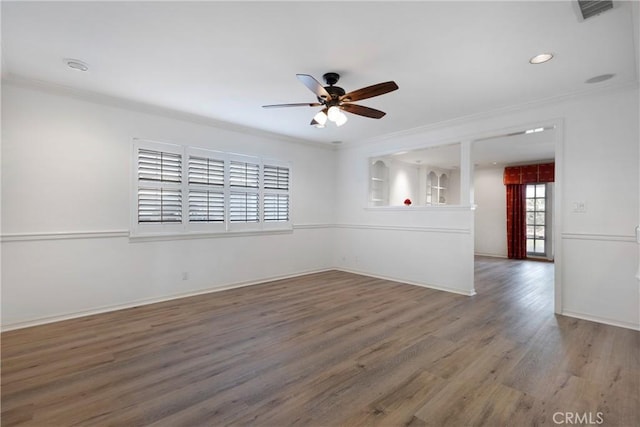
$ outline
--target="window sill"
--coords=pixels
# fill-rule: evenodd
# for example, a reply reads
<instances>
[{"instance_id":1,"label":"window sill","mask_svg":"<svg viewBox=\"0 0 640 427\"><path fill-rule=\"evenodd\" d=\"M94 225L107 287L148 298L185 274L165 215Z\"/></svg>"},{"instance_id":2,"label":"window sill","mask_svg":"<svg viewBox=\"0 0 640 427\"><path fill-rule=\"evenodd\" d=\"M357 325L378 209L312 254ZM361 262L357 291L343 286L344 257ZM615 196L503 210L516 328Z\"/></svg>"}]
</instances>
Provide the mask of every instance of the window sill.
<instances>
[{"instance_id":1,"label":"window sill","mask_svg":"<svg viewBox=\"0 0 640 427\"><path fill-rule=\"evenodd\" d=\"M365 210L374 211L403 211L407 212L424 211L429 211L433 212L438 211L472 211L476 209L476 205L438 205L434 206L371 206L365 207Z\"/></svg>"},{"instance_id":2,"label":"window sill","mask_svg":"<svg viewBox=\"0 0 640 427\"><path fill-rule=\"evenodd\" d=\"M145 234L129 235L129 241L132 243L142 242L163 241L202 239L237 237L244 237L270 235L293 234L293 226L289 226L285 228L281 228L254 230L220 231L222 232L200 232L178 233L152 233Z\"/></svg>"}]
</instances>

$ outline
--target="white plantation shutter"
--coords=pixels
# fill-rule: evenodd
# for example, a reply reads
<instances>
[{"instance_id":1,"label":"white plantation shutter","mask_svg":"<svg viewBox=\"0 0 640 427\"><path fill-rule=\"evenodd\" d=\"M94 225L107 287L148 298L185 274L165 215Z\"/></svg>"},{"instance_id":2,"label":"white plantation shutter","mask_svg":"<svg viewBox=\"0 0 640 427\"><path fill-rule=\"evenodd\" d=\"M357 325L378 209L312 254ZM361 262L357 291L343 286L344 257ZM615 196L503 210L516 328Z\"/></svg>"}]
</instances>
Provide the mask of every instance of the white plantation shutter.
<instances>
[{"instance_id":1,"label":"white plantation shutter","mask_svg":"<svg viewBox=\"0 0 640 427\"><path fill-rule=\"evenodd\" d=\"M188 206L189 208L189 222L220 223L224 223L225 213L224 193L223 192L203 190L189 190Z\"/></svg>"},{"instance_id":2,"label":"white plantation shutter","mask_svg":"<svg viewBox=\"0 0 640 427\"><path fill-rule=\"evenodd\" d=\"M258 157L220 152L206 149L135 139L133 147L131 207L131 236L143 236L187 234L291 229L290 167L288 163L275 160L264 160Z\"/></svg>"},{"instance_id":3,"label":"white plantation shutter","mask_svg":"<svg viewBox=\"0 0 640 427\"><path fill-rule=\"evenodd\" d=\"M180 183L182 178L182 156L178 154L166 152L141 149L138 152L138 180L143 181L169 182Z\"/></svg>"},{"instance_id":4,"label":"white plantation shutter","mask_svg":"<svg viewBox=\"0 0 640 427\"><path fill-rule=\"evenodd\" d=\"M289 188L290 170L288 166L276 165L269 163L265 163L263 167L263 197L264 201L263 206L265 223L276 223L289 222L290 218L290 203Z\"/></svg>"},{"instance_id":5,"label":"white plantation shutter","mask_svg":"<svg viewBox=\"0 0 640 427\"><path fill-rule=\"evenodd\" d=\"M180 189L152 188L145 188L143 187L138 189L138 223L182 223L182 193Z\"/></svg>"},{"instance_id":6,"label":"white plantation shutter","mask_svg":"<svg viewBox=\"0 0 640 427\"><path fill-rule=\"evenodd\" d=\"M137 198L137 223L142 224L182 224L182 193L181 189L182 173L182 154L176 153L139 148L137 152L137 177L138 181Z\"/></svg>"},{"instance_id":7,"label":"white plantation shutter","mask_svg":"<svg viewBox=\"0 0 640 427\"><path fill-rule=\"evenodd\" d=\"M264 196L264 222L284 222L289 221L289 194L270 194L266 193Z\"/></svg>"},{"instance_id":8,"label":"white plantation shutter","mask_svg":"<svg viewBox=\"0 0 640 427\"><path fill-rule=\"evenodd\" d=\"M220 187L221 189L224 185L224 160L194 156L190 156L189 159L188 180L189 184L201 184Z\"/></svg>"},{"instance_id":9,"label":"white plantation shutter","mask_svg":"<svg viewBox=\"0 0 640 427\"><path fill-rule=\"evenodd\" d=\"M284 190L289 190L289 168L277 166L273 166L265 164L264 167L264 186L265 190L271 189Z\"/></svg>"},{"instance_id":10,"label":"white plantation shutter","mask_svg":"<svg viewBox=\"0 0 640 427\"><path fill-rule=\"evenodd\" d=\"M206 152L199 150L199 154L204 154L203 156L197 155L189 155L188 168L188 213L190 223L224 223L225 217L225 197L224 193L225 173L225 161L220 158L208 157ZM211 155L217 155L212 152Z\"/></svg>"},{"instance_id":11,"label":"white plantation shutter","mask_svg":"<svg viewBox=\"0 0 640 427\"><path fill-rule=\"evenodd\" d=\"M230 172L229 183L232 188L254 188L257 190L259 186L259 163L254 163L231 160L229 168Z\"/></svg>"},{"instance_id":12,"label":"white plantation shutter","mask_svg":"<svg viewBox=\"0 0 640 427\"><path fill-rule=\"evenodd\" d=\"M231 224L257 224L261 222L260 213L260 162L258 158L238 156L230 158L229 165L229 185L230 189L229 204L229 220Z\"/></svg>"},{"instance_id":13,"label":"white plantation shutter","mask_svg":"<svg viewBox=\"0 0 640 427\"><path fill-rule=\"evenodd\" d=\"M230 197L230 223L259 223L259 197L257 193L235 192L231 192Z\"/></svg>"}]
</instances>

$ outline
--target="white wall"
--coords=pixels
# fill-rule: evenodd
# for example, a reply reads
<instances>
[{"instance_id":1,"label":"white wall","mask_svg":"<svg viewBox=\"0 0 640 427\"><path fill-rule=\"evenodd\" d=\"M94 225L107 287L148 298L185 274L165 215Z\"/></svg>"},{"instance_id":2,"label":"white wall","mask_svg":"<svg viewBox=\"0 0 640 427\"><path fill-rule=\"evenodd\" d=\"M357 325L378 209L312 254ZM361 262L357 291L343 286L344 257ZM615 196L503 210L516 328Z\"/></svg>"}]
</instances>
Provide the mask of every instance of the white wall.
<instances>
[{"instance_id":1,"label":"white wall","mask_svg":"<svg viewBox=\"0 0 640 427\"><path fill-rule=\"evenodd\" d=\"M392 206L403 206L405 200L409 198L413 204L417 204L419 199L420 192L419 175L419 168L417 165L395 159L389 159L389 189L390 187L389 204Z\"/></svg>"},{"instance_id":2,"label":"white wall","mask_svg":"<svg viewBox=\"0 0 640 427\"><path fill-rule=\"evenodd\" d=\"M197 124L7 84L3 85L2 210L2 318L5 328L43 319L125 305L236 284L334 267L468 294L473 293L474 213L469 206L368 208L368 157L429 146L471 140L510 129L560 122L563 145L556 151L558 210L556 253L558 281L562 286L559 310L566 314L639 329L638 284L634 276L639 256L633 233L638 217L639 172L638 87L627 87L464 119L353 145L346 144L339 152ZM272 235L131 243L128 238L131 141L136 137L279 158L293 161L293 233ZM462 196L467 195L471 173L461 166ZM573 201L587 202L587 213L574 213L571 208ZM190 280L181 280L186 270Z\"/></svg>"},{"instance_id":3,"label":"white wall","mask_svg":"<svg viewBox=\"0 0 640 427\"><path fill-rule=\"evenodd\" d=\"M335 152L328 149L235 132L214 127L126 109L12 84L3 84L2 107L2 324L7 328L44 320L223 287L330 268L333 214L333 201ZM292 216L295 231L281 234L168 241L130 242L128 236L130 209L130 166L132 159L132 141L134 137L292 161Z\"/></svg>"},{"instance_id":4,"label":"white wall","mask_svg":"<svg viewBox=\"0 0 640 427\"><path fill-rule=\"evenodd\" d=\"M506 188L503 183L503 174L504 168L475 168L474 177L475 202L477 206L475 212L475 254L502 257L507 257L506 214Z\"/></svg>"},{"instance_id":5,"label":"white wall","mask_svg":"<svg viewBox=\"0 0 640 427\"><path fill-rule=\"evenodd\" d=\"M382 152L391 153L402 147L395 139L379 144L358 146L341 150L338 158L336 199L337 229L334 253L334 263L338 268L466 294L473 294L473 256L472 213L470 207L444 207L404 206L368 208L367 197L369 159ZM414 171L417 178L417 168L413 165ZM402 203L401 199L391 203Z\"/></svg>"},{"instance_id":6,"label":"white wall","mask_svg":"<svg viewBox=\"0 0 640 427\"><path fill-rule=\"evenodd\" d=\"M557 175L555 188L559 221L555 225L560 239L555 241L556 273L561 292L556 293L558 311L565 314L632 328L640 329L639 290L634 274L637 270L638 250L634 237L638 214L639 174L638 85L599 91L587 95L572 97L480 115L437 126L431 126L369 141L355 147L345 146L338 158L338 170L337 221L344 226L335 250L335 263L342 268L440 287L465 293L472 292L474 229L474 213L462 210L433 208L421 210L366 209L364 197L353 196L366 194L366 159L371 156L481 138L542 125L557 124L562 143L556 150ZM577 213L572 211L573 202L587 202L587 213Z\"/></svg>"}]
</instances>

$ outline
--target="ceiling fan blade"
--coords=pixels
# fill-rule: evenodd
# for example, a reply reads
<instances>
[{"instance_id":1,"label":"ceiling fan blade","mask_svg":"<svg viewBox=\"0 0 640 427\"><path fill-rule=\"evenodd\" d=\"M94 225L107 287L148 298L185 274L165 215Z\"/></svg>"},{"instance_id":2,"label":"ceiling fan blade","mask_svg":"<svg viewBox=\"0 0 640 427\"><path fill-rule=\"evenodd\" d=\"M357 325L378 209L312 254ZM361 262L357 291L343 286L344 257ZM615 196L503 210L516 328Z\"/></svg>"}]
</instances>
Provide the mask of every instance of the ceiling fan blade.
<instances>
[{"instance_id":1,"label":"ceiling fan blade","mask_svg":"<svg viewBox=\"0 0 640 427\"><path fill-rule=\"evenodd\" d=\"M353 104L347 104L343 104L339 107L342 109L353 114L360 115L366 117L372 118L379 119L386 115L386 113L382 111L367 107Z\"/></svg>"},{"instance_id":2,"label":"ceiling fan blade","mask_svg":"<svg viewBox=\"0 0 640 427\"><path fill-rule=\"evenodd\" d=\"M292 107L300 107L304 106L313 107L324 105L323 104L317 103L291 103L289 104L282 104L264 105L261 107L266 108L273 108Z\"/></svg>"},{"instance_id":3,"label":"ceiling fan blade","mask_svg":"<svg viewBox=\"0 0 640 427\"><path fill-rule=\"evenodd\" d=\"M309 75L303 74L297 74L297 79L301 82L315 94L319 98L327 100L331 100L331 96L321 84L313 77Z\"/></svg>"},{"instance_id":4,"label":"ceiling fan blade","mask_svg":"<svg viewBox=\"0 0 640 427\"><path fill-rule=\"evenodd\" d=\"M348 102L357 101L381 95L398 89L398 85L393 81L389 81L387 82L381 83L356 90L348 93L340 97L340 100Z\"/></svg>"}]
</instances>

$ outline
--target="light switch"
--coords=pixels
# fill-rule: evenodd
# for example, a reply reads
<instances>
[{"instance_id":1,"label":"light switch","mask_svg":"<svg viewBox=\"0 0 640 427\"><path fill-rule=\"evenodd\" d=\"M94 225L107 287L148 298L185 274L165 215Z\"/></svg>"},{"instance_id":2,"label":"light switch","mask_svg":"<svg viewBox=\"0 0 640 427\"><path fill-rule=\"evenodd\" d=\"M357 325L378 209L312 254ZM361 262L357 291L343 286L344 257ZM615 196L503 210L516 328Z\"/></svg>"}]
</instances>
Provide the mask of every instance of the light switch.
<instances>
[{"instance_id":1,"label":"light switch","mask_svg":"<svg viewBox=\"0 0 640 427\"><path fill-rule=\"evenodd\" d=\"M587 209L587 205L585 201L576 201L572 203L572 212L577 213L586 213Z\"/></svg>"}]
</instances>

